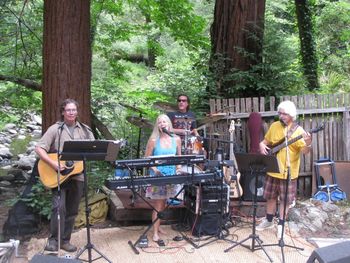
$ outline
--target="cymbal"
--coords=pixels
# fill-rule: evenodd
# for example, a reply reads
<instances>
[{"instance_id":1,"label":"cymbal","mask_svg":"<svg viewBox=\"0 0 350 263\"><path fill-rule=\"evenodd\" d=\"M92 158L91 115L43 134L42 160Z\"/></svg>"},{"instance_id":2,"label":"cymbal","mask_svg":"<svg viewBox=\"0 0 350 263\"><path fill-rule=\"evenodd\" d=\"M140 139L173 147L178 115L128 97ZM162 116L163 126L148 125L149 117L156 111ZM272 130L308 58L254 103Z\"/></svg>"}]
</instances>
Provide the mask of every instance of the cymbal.
<instances>
[{"instance_id":1,"label":"cymbal","mask_svg":"<svg viewBox=\"0 0 350 263\"><path fill-rule=\"evenodd\" d=\"M207 136L221 136L221 134L216 132L212 132L214 133L206 133Z\"/></svg>"},{"instance_id":2,"label":"cymbal","mask_svg":"<svg viewBox=\"0 0 350 263\"><path fill-rule=\"evenodd\" d=\"M126 117L127 121L132 124L140 128L148 128L152 129L153 127L152 123L148 120L140 117L131 116L127 116L129 117Z\"/></svg>"},{"instance_id":3,"label":"cymbal","mask_svg":"<svg viewBox=\"0 0 350 263\"><path fill-rule=\"evenodd\" d=\"M226 116L228 115L225 113L216 113L214 114L207 114L206 117L205 117L198 121L198 126L202 126L203 125L212 123L218 121L222 119Z\"/></svg>"},{"instance_id":4,"label":"cymbal","mask_svg":"<svg viewBox=\"0 0 350 263\"><path fill-rule=\"evenodd\" d=\"M141 109L135 107L121 102L119 102L120 105L128 109L135 111L135 112L144 113Z\"/></svg>"},{"instance_id":5,"label":"cymbal","mask_svg":"<svg viewBox=\"0 0 350 263\"><path fill-rule=\"evenodd\" d=\"M157 102L154 102L153 106L158 109L161 110L163 110L167 112L176 111L177 109L177 105L171 103L159 101L155 101Z\"/></svg>"}]
</instances>

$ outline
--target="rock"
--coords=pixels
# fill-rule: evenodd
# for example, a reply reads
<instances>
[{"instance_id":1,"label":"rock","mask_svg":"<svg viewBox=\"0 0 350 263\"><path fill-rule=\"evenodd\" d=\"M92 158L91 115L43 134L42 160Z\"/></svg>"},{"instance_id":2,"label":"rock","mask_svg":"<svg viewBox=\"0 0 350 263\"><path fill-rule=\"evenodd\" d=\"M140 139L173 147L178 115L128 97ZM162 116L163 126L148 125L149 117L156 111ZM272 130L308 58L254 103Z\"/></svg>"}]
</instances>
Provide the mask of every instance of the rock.
<instances>
[{"instance_id":1,"label":"rock","mask_svg":"<svg viewBox=\"0 0 350 263\"><path fill-rule=\"evenodd\" d=\"M9 129L8 132L13 135L18 133L17 132L15 129L14 129Z\"/></svg>"},{"instance_id":2,"label":"rock","mask_svg":"<svg viewBox=\"0 0 350 263\"><path fill-rule=\"evenodd\" d=\"M42 134L42 131L40 130L34 130L32 133L32 137L40 138Z\"/></svg>"},{"instance_id":3,"label":"rock","mask_svg":"<svg viewBox=\"0 0 350 263\"><path fill-rule=\"evenodd\" d=\"M26 136L22 134L18 136L17 139L21 140L25 140L26 138Z\"/></svg>"},{"instance_id":4,"label":"rock","mask_svg":"<svg viewBox=\"0 0 350 263\"><path fill-rule=\"evenodd\" d=\"M0 187L7 187L11 186L11 182L7 181L1 181L0 183Z\"/></svg>"},{"instance_id":5,"label":"rock","mask_svg":"<svg viewBox=\"0 0 350 263\"><path fill-rule=\"evenodd\" d=\"M31 155L32 151L33 152L35 148L35 146L29 146L26 151L26 154Z\"/></svg>"},{"instance_id":6,"label":"rock","mask_svg":"<svg viewBox=\"0 0 350 263\"><path fill-rule=\"evenodd\" d=\"M12 129L15 129L16 128L16 124L13 123L9 123L4 126L4 130L8 131Z\"/></svg>"},{"instance_id":7,"label":"rock","mask_svg":"<svg viewBox=\"0 0 350 263\"><path fill-rule=\"evenodd\" d=\"M38 129L38 126L30 124L28 124L25 126L29 129L28 130L32 131Z\"/></svg>"},{"instance_id":8,"label":"rock","mask_svg":"<svg viewBox=\"0 0 350 263\"><path fill-rule=\"evenodd\" d=\"M294 209L290 209L288 215L289 220L296 222L300 222L301 218L302 220L301 215L301 213L299 209L298 209L292 208Z\"/></svg>"},{"instance_id":9,"label":"rock","mask_svg":"<svg viewBox=\"0 0 350 263\"><path fill-rule=\"evenodd\" d=\"M0 139L0 143L3 144L10 144L12 141L10 138L4 135L5 136L1 136Z\"/></svg>"},{"instance_id":10,"label":"rock","mask_svg":"<svg viewBox=\"0 0 350 263\"><path fill-rule=\"evenodd\" d=\"M32 121L36 123L37 124L42 125L42 118L41 117L34 114L32 115L31 116Z\"/></svg>"},{"instance_id":11,"label":"rock","mask_svg":"<svg viewBox=\"0 0 350 263\"><path fill-rule=\"evenodd\" d=\"M37 143L37 141L30 141L28 145L29 145L29 147L35 146L33 147L35 147Z\"/></svg>"},{"instance_id":12,"label":"rock","mask_svg":"<svg viewBox=\"0 0 350 263\"><path fill-rule=\"evenodd\" d=\"M0 148L0 156L4 158L11 159L13 156L10 151L9 148L5 147L4 148Z\"/></svg>"},{"instance_id":13,"label":"rock","mask_svg":"<svg viewBox=\"0 0 350 263\"><path fill-rule=\"evenodd\" d=\"M21 169L13 168L10 170L9 170L7 174L10 175L14 176L14 181L25 181L26 179L25 174Z\"/></svg>"},{"instance_id":14,"label":"rock","mask_svg":"<svg viewBox=\"0 0 350 263\"><path fill-rule=\"evenodd\" d=\"M17 167L20 169L27 170L31 170L34 165L34 164L36 160L36 159L30 156L21 156L19 160L17 162Z\"/></svg>"},{"instance_id":15,"label":"rock","mask_svg":"<svg viewBox=\"0 0 350 263\"><path fill-rule=\"evenodd\" d=\"M8 174L0 176L0 181L13 181L15 180L15 176L12 174Z\"/></svg>"},{"instance_id":16,"label":"rock","mask_svg":"<svg viewBox=\"0 0 350 263\"><path fill-rule=\"evenodd\" d=\"M330 202L322 202L322 210L328 213L338 213L340 212L340 208L336 205Z\"/></svg>"},{"instance_id":17,"label":"rock","mask_svg":"<svg viewBox=\"0 0 350 263\"><path fill-rule=\"evenodd\" d=\"M12 169L12 166L11 165L7 165L2 167L0 167L4 170L8 170Z\"/></svg>"}]
</instances>

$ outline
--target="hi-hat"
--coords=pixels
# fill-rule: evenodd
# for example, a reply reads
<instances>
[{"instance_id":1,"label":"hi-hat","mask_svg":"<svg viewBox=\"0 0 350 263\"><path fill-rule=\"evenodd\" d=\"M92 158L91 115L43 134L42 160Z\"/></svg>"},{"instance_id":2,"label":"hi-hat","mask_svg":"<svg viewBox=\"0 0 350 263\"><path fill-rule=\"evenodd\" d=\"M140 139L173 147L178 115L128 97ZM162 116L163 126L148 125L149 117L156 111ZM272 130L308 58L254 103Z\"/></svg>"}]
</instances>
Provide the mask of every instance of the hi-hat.
<instances>
[{"instance_id":1,"label":"hi-hat","mask_svg":"<svg viewBox=\"0 0 350 263\"><path fill-rule=\"evenodd\" d=\"M152 129L153 127L152 123L148 120L144 118L141 117L129 116L125 118L127 119L127 121L132 124L140 128L148 128Z\"/></svg>"},{"instance_id":2,"label":"hi-hat","mask_svg":"<svg viewBox=\"0 0 350 263\"><path fill-rule=\"evenodd\" d=\"M171 103L159 101L155 102L154 102L153 106L158 109L161 110L163 110L167 112L176 111L177 109L177 105Z\"/></svg>"}]
</instances>

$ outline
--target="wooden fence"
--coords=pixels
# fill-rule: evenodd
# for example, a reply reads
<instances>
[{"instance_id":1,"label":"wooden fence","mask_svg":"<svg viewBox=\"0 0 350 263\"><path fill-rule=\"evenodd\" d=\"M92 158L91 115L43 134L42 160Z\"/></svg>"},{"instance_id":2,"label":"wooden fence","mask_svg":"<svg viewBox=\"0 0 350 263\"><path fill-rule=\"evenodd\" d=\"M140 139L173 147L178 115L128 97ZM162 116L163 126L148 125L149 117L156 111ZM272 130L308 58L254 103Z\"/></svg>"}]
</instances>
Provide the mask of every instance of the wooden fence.
<instances>
[{"instance_id":1,"label":"wooden fence","mask_svg":"<svg viewBox=\"0 0 350 263\"><path fill-rule=\"evenodd\" d=\"M202 126L206 134L212 135L217 134L215 143L211 143L209 150L209 158L213 158L214 152L218 146L224 148L225 152L229 153L229 143L224 143L230 139L229 128L231 121L235 120L236 125L235 134L235 142L234 146L235 152L249 152L249 143L250 139L248 135L247 124L248 119L251 112L259 112L265 122L269 125L276 119L277 113L276 109L279 103L284 100L290 100L294 102L298 110L298 122L305 130L309 130L318 126L324 123L324 130L317 133L313 134L312 153L302 157L301 161L300 174L298 182L298 190L300 196L311 196L315 186L313 178L314 162L324 157L329 158L335 161L350 161L350 136L349 132L350 126L350 119L349 115L350 105L350 94L338 94L316 95L311 95L289 96L285 96L278 98L273 97L265 98L264 97L223 99L210 99L210 111L212 118L220 118L216 121Z\"/></svg>"}]
</instances>

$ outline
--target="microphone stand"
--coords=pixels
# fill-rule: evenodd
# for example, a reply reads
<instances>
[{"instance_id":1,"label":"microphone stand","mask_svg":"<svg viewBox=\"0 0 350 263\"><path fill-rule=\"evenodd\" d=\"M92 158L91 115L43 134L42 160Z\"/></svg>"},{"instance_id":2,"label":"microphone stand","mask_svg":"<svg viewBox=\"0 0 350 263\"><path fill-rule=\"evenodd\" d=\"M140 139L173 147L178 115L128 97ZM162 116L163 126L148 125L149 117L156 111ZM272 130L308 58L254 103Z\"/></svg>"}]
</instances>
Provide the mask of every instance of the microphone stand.
<instances>
[{"instance_id":1,"label":"microphone stand","mask_svg":"<svg viewBox=\"0 0 350 263\"><path fill-rule=\"evenodd\" d=\"M60 147L62 131L63 131L64 121L58 128L58 139L57 158L58 165L57 176L57 196L58 200L57 205L57 217L58 231L57 235L58 245L58 257L60 256L61 240L61 229L60 222L61 220L60 215L61 199L61 195L60 178L61 174L60 169L61 169L60 156Z\"/></svg>"},{"instance_id":2,"label":"microphone stand","mask_svg":"<svg viewBox=\"0 0 350 263\"><path fill-rule=\"evenodd\" d=\"M283 263L285 262L284 247L288 247L293 248L300 250L304 250L304 248L288 245L285 244L284 239L285 226L287 205L288 190L289 184L291 180L290 167L290 156L288 144L288 125L286 125L285 143L286 153L286 159L287 177L285 181L285 187L286 189L284 194L283 213L282 230L281 237L277 244L269 244L264 246L274 246L278 245L281 248L282 260Z\"/></svg>"}]
</instances>

